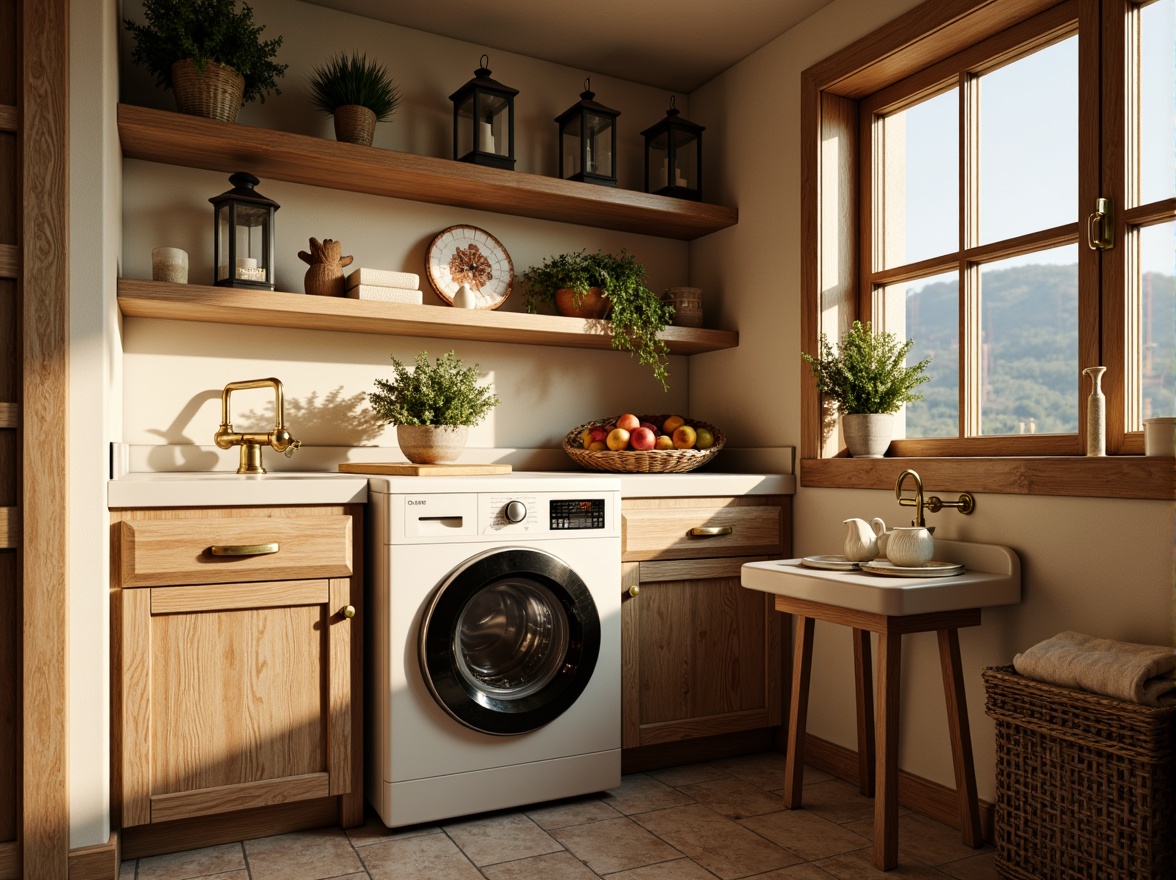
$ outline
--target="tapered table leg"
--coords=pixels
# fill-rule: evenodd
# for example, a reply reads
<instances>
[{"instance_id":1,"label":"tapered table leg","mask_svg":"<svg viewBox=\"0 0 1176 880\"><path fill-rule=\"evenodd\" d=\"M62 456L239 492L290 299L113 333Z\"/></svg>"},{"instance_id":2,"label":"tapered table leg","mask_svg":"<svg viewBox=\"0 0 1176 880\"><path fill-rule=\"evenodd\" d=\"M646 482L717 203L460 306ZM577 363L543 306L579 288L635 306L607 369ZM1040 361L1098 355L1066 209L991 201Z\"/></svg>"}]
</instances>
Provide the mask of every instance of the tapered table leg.
<instances>
[{"instance_id":1,"label":"tapered table leg","mask_svg":"<svg viewBox=\"0 0 1176 880\"><path fill-rule=\"evenodd\" d=\"M901 635L882 632L879 635L878 706L876 730L877 752L873 865L880 870L890 870L897 866L898 858L898 748L901 652Z\"/></svg>"},{"instance_id":2,"label":"tapered table leg","mask_svg":"<svg viewBox=\"0 0 1176 880\"><path fill-rule=\"evenodd\" d=\"M958 630L951 628L937 631L948 718L948 722L963 841L968 847L977 848L983 843L982 837L970 731L960 653Z\"/></svg>"},{"instance_id":3,"label":"tapered table leg","mask_svg":"<svg viewBox=\"0 0 1176 880\"><path fill-rule=\"evenodd\" d=\"M805 730L806 726L814 628L815 619L798 615L795 636L786 760L785 765L784 800L789 810L801 807L803 779Z\"/></svg>"},{"instance_id":4,"label":"tapered table leg","mask_svg":"<svg viewBox=\"0 0 1176 880\"><path fill-rule=\"evenodd\" d=\"M874 797L875 756L873 689L871 653L871 636L868 630L853 628L853 635L858 757L859 792L866 797Z\"/></svg>"}]
</instances>

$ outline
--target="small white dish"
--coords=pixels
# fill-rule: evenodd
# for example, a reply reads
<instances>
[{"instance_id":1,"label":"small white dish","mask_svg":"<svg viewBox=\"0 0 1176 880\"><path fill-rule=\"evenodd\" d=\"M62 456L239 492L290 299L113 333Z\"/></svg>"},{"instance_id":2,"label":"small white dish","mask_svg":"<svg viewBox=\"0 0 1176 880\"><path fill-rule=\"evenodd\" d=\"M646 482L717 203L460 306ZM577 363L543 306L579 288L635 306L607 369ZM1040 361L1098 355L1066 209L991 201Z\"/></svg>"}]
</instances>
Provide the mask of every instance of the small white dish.
<instances>
[{"instance_id":1,"label":"small white dish","mask_svg":"<svg viewBox=\"0 0 1176 880\"><path fill-rule=\"evenodd\" d=\"M816 569L838 571L854 571L859 569L860 563L847 560L844 555L818 555L801 558L801 564L806 567Z\"/></svg>"},{"instance_id":2,"label":"small white dish","mask_svg":"<svg viewBox=\"0 0 1176 880\"><path fill-rule=\"evenodd\" d=\"M962 564L937 561L931 561L922 566L899 566L887 561L876 560L860 564L861 570L873 574L901 577L946 577L958 575L964 573L965 568Z\"/></svg>"}]
</instances>

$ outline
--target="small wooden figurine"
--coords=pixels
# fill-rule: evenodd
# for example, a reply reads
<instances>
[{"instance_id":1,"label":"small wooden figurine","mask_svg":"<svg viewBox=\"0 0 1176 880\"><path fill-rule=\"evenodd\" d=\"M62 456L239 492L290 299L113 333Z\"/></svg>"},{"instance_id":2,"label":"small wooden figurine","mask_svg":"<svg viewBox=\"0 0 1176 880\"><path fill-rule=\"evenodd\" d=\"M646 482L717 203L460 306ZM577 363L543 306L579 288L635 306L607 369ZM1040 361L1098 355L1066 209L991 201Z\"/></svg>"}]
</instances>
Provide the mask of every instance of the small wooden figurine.
<instances>
[{"instance_id":1,"label":"small wooden figurine","mask_svg":"<svg viewBox=\"0 0 1176 880\"><path fill-rule=\"evenodd\" d=\"M345 283L343 269L354 261L352 256L341 256L342 246L338 241L327 239L320 243L317 239L311 237L309 241L311 252L299 251L298 256L310 266L304 278L304 289L306 294L324 296L342 296L345 292Z\"/></svg>"}]
</instances>

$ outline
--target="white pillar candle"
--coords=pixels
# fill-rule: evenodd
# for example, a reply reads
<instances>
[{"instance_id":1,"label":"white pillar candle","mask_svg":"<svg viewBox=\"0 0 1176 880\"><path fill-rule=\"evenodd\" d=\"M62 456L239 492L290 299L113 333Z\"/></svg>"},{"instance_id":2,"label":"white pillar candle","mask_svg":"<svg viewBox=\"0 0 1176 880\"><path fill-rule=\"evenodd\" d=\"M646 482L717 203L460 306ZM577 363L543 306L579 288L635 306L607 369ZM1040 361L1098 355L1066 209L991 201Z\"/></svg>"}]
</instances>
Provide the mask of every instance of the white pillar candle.
<instances>
[{"instance_id":1,"label":"white pillar candle","mask_svg":"<svg viewBox=\"0 0 1176 880\"><path fill-rule=\"evenodd\" d=\"M495 140L492 131L491 123L487 122L481 122L479 129L479 149L484 152L495 152Z\"/></svg>"}]
</instances>

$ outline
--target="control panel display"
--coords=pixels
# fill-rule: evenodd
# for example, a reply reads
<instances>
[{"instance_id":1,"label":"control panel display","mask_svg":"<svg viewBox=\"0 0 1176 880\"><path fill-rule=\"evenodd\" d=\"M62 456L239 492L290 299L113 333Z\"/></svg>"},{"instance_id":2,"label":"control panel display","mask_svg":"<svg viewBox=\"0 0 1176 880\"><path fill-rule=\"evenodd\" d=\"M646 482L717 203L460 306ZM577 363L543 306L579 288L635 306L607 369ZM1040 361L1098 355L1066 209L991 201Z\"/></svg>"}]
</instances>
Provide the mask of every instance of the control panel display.
<instances>
[{"instance_id":1,"label":"control panel display","mask_svg":"<svg viewBox=\"0 0 1176 880\"><path fill-rule=\"evenodd\" d=\"M550 501L550 530L575 530L605 528L605 505L603 497L587 500L558 499Z\"/></svg>"}]
</instances>

